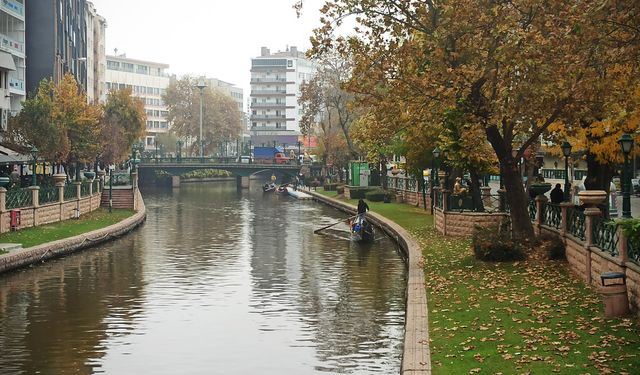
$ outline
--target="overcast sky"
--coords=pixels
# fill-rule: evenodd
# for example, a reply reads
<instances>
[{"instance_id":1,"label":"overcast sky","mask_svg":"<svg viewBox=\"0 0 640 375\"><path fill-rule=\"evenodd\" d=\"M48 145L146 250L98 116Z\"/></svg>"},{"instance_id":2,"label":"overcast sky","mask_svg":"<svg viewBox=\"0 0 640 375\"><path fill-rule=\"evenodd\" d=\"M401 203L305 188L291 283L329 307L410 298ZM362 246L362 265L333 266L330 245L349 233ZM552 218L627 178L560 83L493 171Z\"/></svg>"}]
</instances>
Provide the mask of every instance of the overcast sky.
<instances>
[{"instance_id":1,"label":"overcast sky","mask_svg":"<svg viewBox=\"0 0 640 375\"><path fill-rule=\"evenodd\" d=\"M201 75L226 81L244 89L245 105L250 86L250 59L259 56L261 46L267 47L273 52L284 50L289 46L297 46L300 51L310 48L309 38L313 28L319 26L319 10L324 0L305 0L303 15L298 19L292 6L296 0L95 0L90 0L95 5L97 12L107 19L106 42L107 55L113 55L116 47L119 54L126 53L127 57L170 64L169 73Z\"/></svg>"}]
</instances>

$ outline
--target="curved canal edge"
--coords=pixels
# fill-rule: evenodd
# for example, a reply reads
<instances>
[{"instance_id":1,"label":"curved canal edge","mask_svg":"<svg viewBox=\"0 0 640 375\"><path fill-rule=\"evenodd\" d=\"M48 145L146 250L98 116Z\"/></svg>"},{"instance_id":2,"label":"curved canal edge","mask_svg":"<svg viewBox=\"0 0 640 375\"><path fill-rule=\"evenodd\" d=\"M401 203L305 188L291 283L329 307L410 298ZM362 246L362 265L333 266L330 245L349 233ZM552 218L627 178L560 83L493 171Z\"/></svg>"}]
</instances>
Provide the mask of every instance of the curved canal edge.
<instances>
[{"instance_id":1,"label":"curved canal edge","mask_svg":"<svg viewBox=\"0 0 640 375\"><path fill-rule=\"evenodd\" d=\"M406 256L408 265L407 291L404 346L401 367L401 374L414 375L422 375L431 374L431 368L430 347L428 329L428 312L424 271L421 263L422 257L422 251L420 245L411 234L394 222L374 212L368 212L367 217L377 226L381 228L400 245ZM355 206L314 192L304 190L313 196L314 200L321 202L347 213L354 214L358 210Z\"/></svg>"},{"instance_id":2,"label":"curved canal edge","mask_svg":"<svg viewBox=\"0 0 640 375\"><path fill-rule=\"evenodd\" d=\"M110 226L80 235L59 240L11 252L8 254L0 255L0 274L13 270L42 262L51 259L59 257L115 239L129 232L143 223L146 218L146 209L140 192L138 189L136 198L137 211L134 215Z\"/></svg>"}]
</instances>

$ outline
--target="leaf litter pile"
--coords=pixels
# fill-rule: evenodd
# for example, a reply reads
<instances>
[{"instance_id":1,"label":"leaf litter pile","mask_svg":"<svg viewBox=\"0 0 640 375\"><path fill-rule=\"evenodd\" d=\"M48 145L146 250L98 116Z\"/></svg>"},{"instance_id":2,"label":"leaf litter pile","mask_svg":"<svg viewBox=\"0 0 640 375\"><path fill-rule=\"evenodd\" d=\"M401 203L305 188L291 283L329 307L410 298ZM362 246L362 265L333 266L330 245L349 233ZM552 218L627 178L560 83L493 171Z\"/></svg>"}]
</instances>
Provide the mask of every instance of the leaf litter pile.
<instances>
[{"instance_id":1,"label":"leaf litter pile","mask_svg":"<svg viewBox=\"0 0 640 375\"><path fill-rule=\"evenodd\" d=\"M567 262L534 260L510 263L486 263L475 260L470 247L470 241L444 237L429 227L412 231L423 247L425 275L428 298L431 349L433 374L440 374L640 374L640 331L637 319L604 319L603 305L597 291L587 286L569 271Z\"/></svg>"}]
</instances>

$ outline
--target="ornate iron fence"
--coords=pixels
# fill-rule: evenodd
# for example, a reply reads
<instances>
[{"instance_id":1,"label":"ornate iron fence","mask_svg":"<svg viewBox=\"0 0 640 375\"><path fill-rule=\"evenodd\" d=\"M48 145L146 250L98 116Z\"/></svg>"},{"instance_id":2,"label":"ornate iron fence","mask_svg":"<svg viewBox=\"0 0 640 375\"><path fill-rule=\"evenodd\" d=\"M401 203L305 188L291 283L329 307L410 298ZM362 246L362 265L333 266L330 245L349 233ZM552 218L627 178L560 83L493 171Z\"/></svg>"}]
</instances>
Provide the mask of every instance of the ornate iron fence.
<instances>
[{"instance_id":1,"label":"ornate iron fence","mask_svg":"<svg viewBox=\"0 0 640 375\"><path fill-rule=\"evenodd\" d=\"M436 190L434 194L435 198L435 203L434 205L436 208L443 209L443 196L442 191L438 190Z\"/></svg>"},{"instance_id":2,"label":"ornate iron fence","mask_svg":"<svg viewBox=\"0 0 640 375\"><path fill-rule=\"evenodd\" d=\"M28 189L13 189L7 191L6 196L6 200L5 204L7 209L12 209L17 208L28 207L33 205L32 192Z\"/></svg>"},{"instance_id":3,"label":"ornate iron fence","mask_svg":"<svg viewBox=\"0 0 640 375\"><path fill-rule=\"evenodd\" d=\"M88 182L82 182L81 187L81 197L85 197L90 195L90 188L91 182L87 181Z\"/></svg>"},{"instance_id":4,"label":"ornate iron fence","mask_svg":"<svg viewBox=\"0 0 640 375\"><path fill-rule=\"evenodd\" d=\"M627 239L627 248L629 260L639 265L640 265L640 244L635 242L630 239Z\"/></svg>"},{"instance_id":5,"label":"ornate iron fence","mask_svg":"<svg viewBox=\"0 0 640 375\"><path fill-rule=\"evenodd\" d=\"M537 213L537 205L535 201L536 200L529 200L529 206L528 204L530 220L533 221L535 221Z\"/></svg>"},{"instance_id":6,"label":"ornate iron fence","mask_svg":"<svg viewBox=\"0 0 640 375\"><path fill-rule=\"evenodd\" d=\"M597 247L613 256L617 256L619 253L617 243L618 245L619 238L617 232L617 225L611 220L607 220L600 217L594 217L592 222L593 238L593 244Z\"/></svg>"},{"instance_id":7,"label":"ornate iron fence","mask_svg":"<svg viewBox=\"0 0 640 375\"><path fill-rule=\"evenodd\" d=\"M388 187L395 190L418 192L418 187L419 185L417 180L415 179L404 177L394 177L390 176L388 179Z\"/></svg>"},{"instance_id":8,"label":"ornate iron fence","mask_svg":"<svg viewBox=\"0 0 640 375\"><path fill-rule=\"evenodd\" d=\"M44 204L54 202L58 202L59 200L59 191L58 187L53 186L51 187L41 187L39 191L39 202L40 204Z\"/></svg>"},{"instance_id":9,"label":"ornate iron fence","mask_svg":"<svg viewBox=\"0 0 640 375\"><path fill-rule=\"evenodd\" d=\"M130 185L131 181L130 174L126 173L113 173L110 178L107 174L105 186L106 185L107 186L110 184L114 186ZM111 182L109 181L111 178Z\"/></svg>"},{"instance_id":10,"label":"ornate iron fence","mask_svg":"<svg viewBox=\"0 0 640 375\"><path fill-rule=\"evenodd\" d=\"M586 240L585 233L585 217L584 212L580 210L575 208L569 207L567 210L567 231L574 236L582 240Z\"/></svg>"},{"instance_id":11,"label":"ornate iron fence","mask_svg":"<svg viewBox=\"0 0 640 375\"><path fill-rule=\"evenodd\" d=\"M77 190L76 185L68 184L64 187L64 201L76 199L77 197Z\"/></svg>"},{"instance_id":12,"label":"ornate iron fence","mask_svg":"<svg viewBox=\"0 0 640 375\"><path fill-rule=\"evenodd\" d=\"M543 205L543 217L542 215L543 220L542 224L558 229L560 227L562 218L561 213L561 208L559 204L549 203Z\"/></svg>"}]
</instances>

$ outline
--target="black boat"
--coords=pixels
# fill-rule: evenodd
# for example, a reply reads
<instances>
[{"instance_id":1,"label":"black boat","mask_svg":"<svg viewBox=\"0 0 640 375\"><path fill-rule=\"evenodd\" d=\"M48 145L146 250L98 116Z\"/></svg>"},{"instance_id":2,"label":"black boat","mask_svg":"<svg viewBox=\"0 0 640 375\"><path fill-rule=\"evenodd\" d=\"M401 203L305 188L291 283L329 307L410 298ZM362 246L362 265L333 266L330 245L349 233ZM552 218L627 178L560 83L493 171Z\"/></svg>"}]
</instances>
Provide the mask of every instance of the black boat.
<instances>
[{"instance_id":1,"label":"black boat","mask_svg":"<svg viewBox=\"0 0 640 375\"><path fill-rule=\"evenodd\" d=\"M273 183L266 183L262 186L263 192L272 192L276 190L276 185Z\"/></svg>"},{"instance_id":2,"label":"black boat","mask_svg":"<svg viewBox=\"0 0 640 375\"><path fill-rule=\"evenodd\" d=\"M368 221L364 220L360 223L354 220L351 224L351 240L358 242L373 242L375 237L375 233L374 228Z\"/></svg>"}]
</instances>

